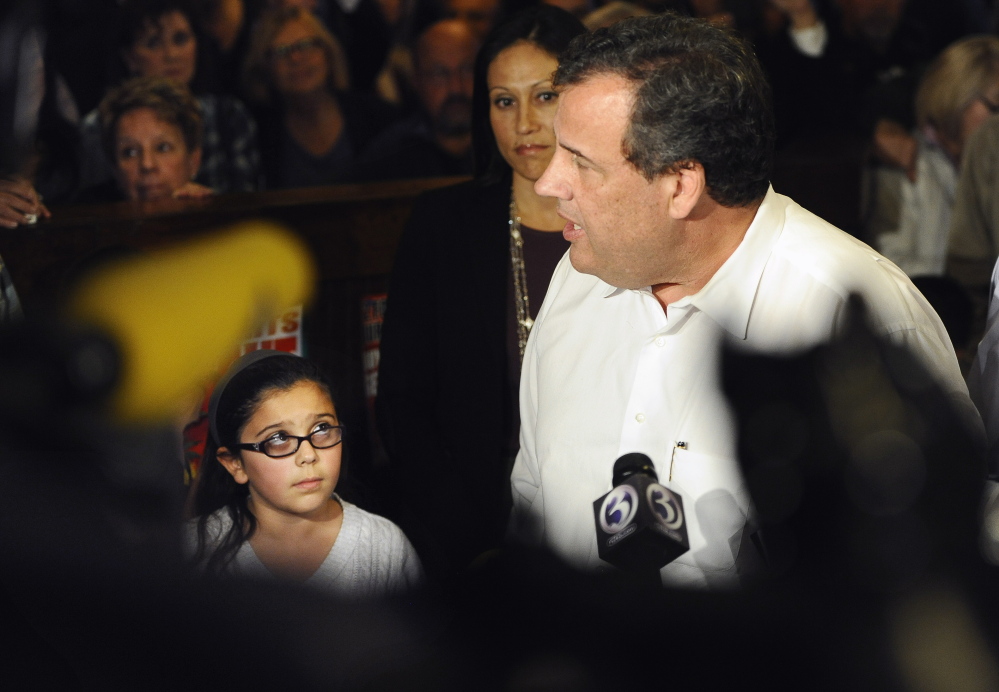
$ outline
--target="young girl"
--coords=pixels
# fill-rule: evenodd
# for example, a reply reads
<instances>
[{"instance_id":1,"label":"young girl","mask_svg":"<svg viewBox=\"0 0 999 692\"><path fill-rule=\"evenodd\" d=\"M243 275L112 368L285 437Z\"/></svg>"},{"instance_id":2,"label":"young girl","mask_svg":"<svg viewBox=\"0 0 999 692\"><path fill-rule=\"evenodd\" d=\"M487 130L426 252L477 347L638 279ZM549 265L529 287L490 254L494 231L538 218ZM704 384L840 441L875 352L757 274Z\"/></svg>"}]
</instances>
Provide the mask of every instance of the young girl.
<instances>
[{"instance_id":1,"label":"young girl","mask_svg":"<svg viewBox=\"0 0 999 692\"><path fill-rule=\"evenodd\" d=\"M273 576L298 581L337 595L379 596L411 588L421 580L421 565L409 541L395 524L341 500L334 492L340 471L343 433L328 387L315 365L302 358L277 351L254 351L237 360L216 387L209 402L209 438L194 501L196 519L192 521L195 560L212 573L259 577Z\"/></svg>"}]
</instances>

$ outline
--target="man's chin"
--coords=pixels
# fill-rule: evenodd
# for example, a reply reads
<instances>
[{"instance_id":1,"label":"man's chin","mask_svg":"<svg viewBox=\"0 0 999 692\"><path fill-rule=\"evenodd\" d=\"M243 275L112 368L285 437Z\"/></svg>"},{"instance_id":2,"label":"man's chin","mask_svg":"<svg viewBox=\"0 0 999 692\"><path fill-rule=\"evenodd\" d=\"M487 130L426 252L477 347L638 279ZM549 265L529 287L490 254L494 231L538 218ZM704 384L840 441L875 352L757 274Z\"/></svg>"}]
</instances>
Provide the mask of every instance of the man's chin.
<instances>
[{"instance_id":1,"label":"man's chin","mask_svg":"<svg viewBox=\"0 0 999 692\"><path fill-rule=\"evenodd\" d=\"M577 243L573 243L570 247L569 254L569 259L573 269L582 274L592 275L610 286L624 290L636 290L646 288L650 285L637 283L634 278L621 273L615 275L607 271L606 267L600 267L595 264L592 257L587 257Z\"/></svg>"},{"instance_id":2,"label":"man's chin","mask_svg":"<svg viewBox=\"0 0 999 692\"><path fill-rule=\"evenodd\" d=\"M569 259L572 266L577 272L592 275L601 278L597 273L596 269L590 260L583 255L580 248L574 243L570 245L569 254Z\"/></svg>"},{"instance_id":3,"label":"man's chin","mask_svg":"<svg viewBox=\"0 0 999 692\"><path fill-rule=\"evenodd\" d=\"M471 133L471 127L469 123L454 123L442 122L437 124L436 131L438 134L444 137L454 137L469 136Z\"/></svg>"},{"instance_id":4,"label":"man's chin","mask_svg":"<svg viewBox=\"0 0 999 692\"><path fill-rule=\"evenodd\" d=\"M461 136L470 134L472 129L472 113L470 105L458 104L454 105L446 105L439 113L435 123L435 128L440 135L451 137Z\"/></svg>"}]
</instances>

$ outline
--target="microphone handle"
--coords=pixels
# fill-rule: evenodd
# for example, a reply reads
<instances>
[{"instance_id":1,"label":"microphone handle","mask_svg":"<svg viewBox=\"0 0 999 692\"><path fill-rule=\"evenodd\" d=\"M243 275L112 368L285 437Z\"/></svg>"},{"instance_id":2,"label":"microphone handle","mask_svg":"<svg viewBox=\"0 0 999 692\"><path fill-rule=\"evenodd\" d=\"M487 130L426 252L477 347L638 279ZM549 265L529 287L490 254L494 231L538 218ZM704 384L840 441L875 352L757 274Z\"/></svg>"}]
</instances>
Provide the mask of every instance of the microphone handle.
<instances>
[{"instance_id":1,"label":"microphone handle","mask_svg":"<svg viewBox=\"0 0 999 692\"><path fill-rule=\"evenodd\" d=\"M656 569L635 569L631 570L622 570L629 575L630 579L636 587L648 590L662 590L663 586L660 570Z\"/></svg>"}]
</instances>

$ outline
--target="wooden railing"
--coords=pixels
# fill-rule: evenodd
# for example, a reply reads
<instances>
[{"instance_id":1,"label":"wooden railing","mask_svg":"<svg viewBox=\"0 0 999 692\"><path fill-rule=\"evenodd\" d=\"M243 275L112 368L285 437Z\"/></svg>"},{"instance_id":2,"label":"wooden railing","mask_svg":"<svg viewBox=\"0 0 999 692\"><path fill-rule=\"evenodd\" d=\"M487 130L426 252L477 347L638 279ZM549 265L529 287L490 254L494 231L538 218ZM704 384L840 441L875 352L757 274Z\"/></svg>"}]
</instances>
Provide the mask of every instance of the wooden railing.
<instances>
[{"instance_id":1,"label":"wooden railing","mask_svg":"<svg viewBox=\"0 0 999 692\"><path fill-rule=\"evenodd\" d=\"M23 301L29 308L57 300L81 262L98 253L120 248L146 250L217 229L249 218L265 218L282 222L300 235L314 251L321 281L386 277L390 271L396 245L414 198L420 193L461 179L446 178L226 195L200 200L169 200L145 203L118 203L53 209L53 218L37 225L0 233L0 252L8 265Z\"/></svg>"},{"instance_id":2,"label":"wooden railing","mask_svg":"<svg viewBox=\"0 0 999 692\"><path fill-rule=\"evenodd\" d=\"M127 203L54 209L52 219L32 227L0 232L0 253L8 265L27 312L43 312L47 306L57 304L74 279L95 255L154 248L251 218L265 218L281 222L300 235L312 249L319 273L318 297L305 315L304 338L308 354L326 367L334 381L342 416L357 427L372 430L365 402L362 357L361 297L386 291L398 240L417 194L461 179L449 178L227 195L196 201L167 201L142 205ZM778 154L773 187L850 233L860 235L859 206L861 142L834 139L810 142ZM377 446L369 435L354 435L350 450L357 466L371 465L378 457Z\"/></svg>"},{"instance_id":3,"label":"wooden railing","mask_svg":"<svg viewBox=\"0 0 999 692\"><path fill-rule=\"evenodd\" d=\"M100 256L148 250L219 229L241 220L262 218L278 221L296 232L313 251L319 278L315 301L306 311L303 330L306 352L326 368L334 382L341 416L361 435L352 435L351 456L360 473L378 457L370 436L362 433L372 429L365 401L362 359L361 297L386 291L396 247L415 197L423 191L462 180L447 178L227 195L200 200L132 204L126 202L102 205L53 208L53 217L34 226L0 231L0 253L9 268L27 314L40 314L59 304L79 274Z\"/></svg>"}]
</instances>

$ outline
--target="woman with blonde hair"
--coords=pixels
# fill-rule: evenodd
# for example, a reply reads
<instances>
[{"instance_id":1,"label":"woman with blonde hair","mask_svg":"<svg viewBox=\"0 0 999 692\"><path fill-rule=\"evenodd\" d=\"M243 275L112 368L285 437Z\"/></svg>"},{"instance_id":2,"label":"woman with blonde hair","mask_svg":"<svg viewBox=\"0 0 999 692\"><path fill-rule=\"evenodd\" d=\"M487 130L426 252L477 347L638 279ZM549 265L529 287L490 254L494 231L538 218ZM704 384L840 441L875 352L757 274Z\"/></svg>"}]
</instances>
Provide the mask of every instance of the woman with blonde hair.
<instances>
[{"instance_id":1,"label":"woman with blonde hair","mask_svg":"<svg viewBox=\"0 0 999 692\"><path fill-rule=\"evenodd\" d=\"M930 66L922 78L915 100L918 144L914 180L898 172L893 183L899 197L898 226L876 238L878 249L911 277L943 274L951 215L953 210L960 161L968 138L994 113L999 112L999 37L981 35L962 39L945 49Z\"/></svg>"},{"instance_id":2,"label":"woman with blonde hair","mask_svg":"<svg viewBox=\"0 0 999 692\"><path fill-rule=\"evenodd\" d=\"M352 176L355 158L367 143L393 117L389 106L349 93L348 70L342 47L312 13L299 7L290 7L265 14L255 28L244 71L244 86L248 96L260 110L257 115L261 128L261 149L266 185L272 188L306 187L349 181Z\"/></svg>"}]
</instances>

